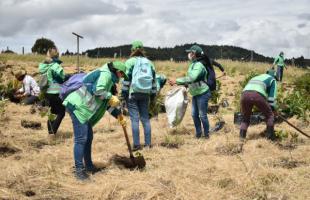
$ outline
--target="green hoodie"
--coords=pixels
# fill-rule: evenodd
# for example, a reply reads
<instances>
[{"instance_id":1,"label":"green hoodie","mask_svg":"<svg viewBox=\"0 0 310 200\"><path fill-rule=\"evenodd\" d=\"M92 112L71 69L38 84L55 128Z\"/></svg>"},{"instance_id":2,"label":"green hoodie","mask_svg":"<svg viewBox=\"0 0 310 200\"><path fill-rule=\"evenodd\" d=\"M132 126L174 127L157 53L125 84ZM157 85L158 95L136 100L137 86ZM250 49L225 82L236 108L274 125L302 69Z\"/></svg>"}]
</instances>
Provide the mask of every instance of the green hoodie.
<instances>
[{"instance_id":1,"label":"green hoodie","mask_svg":"<svg viewBox=\"0 0 310 200\"><path fill-rule=\"evenodd\" d=\"M94 126L104 115L108 106L108 102L112 96L111 91L112 86L118 82L118 78L110 72L107 63L100 68L90 72L85 76L83 80L84 86L73 92L68 95L63 102L63 105L68 109L72 111L81 124L90 123L91 126Z\"/></svg>"},{"instance_id":2,"label":"green hoodie","mask_svg":"<svg viewBox=\"0 0 310 200\"><path fill-rule=\"evenodd\" d=\"M274 59L274 63L273 64L278 66L283 67L285 66L284 57L279 55Z\"/></svg>"},{"instance_id":3,"label":"green hoodie","mask_svg":"<svg viewBox=\"0 0 310 200\"><path fill-rule=\"evenodd\" d=\"M43 74L47 74L48 82L48 88L46 93L51 94L59 94L60 90L60 84L64 82L65 76L64 71L61 65L56 62L45 62L39 64L39 71L43 76Z\"/></svg>"},{"instance_id":4,"label":"green hoodie","mask_svg":"<svg viewBox=\"0 0 310 200\"><path fill-rule=\"evenodd\" d=\"M179 85L188 85L189 87L189 91L192 96L195 96L200 95L208 91L209 89L208 85L206 83L208 73L206 69L202 63L198 61L193 61L190 65L188 69L187 74L185 77L178 78L175 82Z\"/></svg>"}]
</instances>

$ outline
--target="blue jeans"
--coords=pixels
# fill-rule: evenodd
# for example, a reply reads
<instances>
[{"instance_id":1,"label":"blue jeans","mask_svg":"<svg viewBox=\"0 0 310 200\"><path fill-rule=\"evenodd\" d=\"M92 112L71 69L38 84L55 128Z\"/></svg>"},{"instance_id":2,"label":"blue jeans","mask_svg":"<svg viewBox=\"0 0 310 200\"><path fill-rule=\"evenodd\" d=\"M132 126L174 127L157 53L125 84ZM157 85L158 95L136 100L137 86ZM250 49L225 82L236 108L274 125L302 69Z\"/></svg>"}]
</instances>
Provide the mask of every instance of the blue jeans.
<instances>
[{"instance_id":1,"label":"blue jeans","mask_svg":"<svg viewBox=\"0 0 310 200\"><path fill-rule=\"evenodd\" d=\"M192 99L192 116L194 123L196 131L196 136L197 138L201 137L202 134L201 123L203 126L205 138L209 136L209 123L207 115L208 106L208 102L211 96L211 95L210 91L200 95L194 96Z\"/></svg>"},{"instance_id":2,"label":"blue jeans","mask_svg":"<svg viewBox=\"0 0 310 200\"><path fill-rule=\"evenodd\" d=\"M284 66L277 66L277 75L278 81L282 81L283 74L283 70Z\"/></svg>"},{"instance_id":3,"label":"blue jeans","mask_svg":"<svg viewBox=\"0 0 310 200\"><path fill-rule=\"evenodd\" d=\"M149 102L149 95L145 94L135 93L130 95L132 96L128 99L128 109L130 117L132 128L133 138L133 142L134 146L136 146L140 145L139 122L139 118L141 121L143 126L145 139L145 145L151 145L151 127L150 123L148 110Z\"/></svg>"},{"instance_id":4,"label":"blue jeans","mask_svg":"<svg viewBox=\"0 0 310 200\"><path fill-rule=\"evenodd\" d=\"M83 158L85 165L86 169L90 169L94 167L91 156L91 151L93 136L93 132L92 127L89 123L81 124L72 111L68 110L69 113L72 120L74 133L74 152L75 166L76 170L84 169Z\"/></svg>"}]
</instances>

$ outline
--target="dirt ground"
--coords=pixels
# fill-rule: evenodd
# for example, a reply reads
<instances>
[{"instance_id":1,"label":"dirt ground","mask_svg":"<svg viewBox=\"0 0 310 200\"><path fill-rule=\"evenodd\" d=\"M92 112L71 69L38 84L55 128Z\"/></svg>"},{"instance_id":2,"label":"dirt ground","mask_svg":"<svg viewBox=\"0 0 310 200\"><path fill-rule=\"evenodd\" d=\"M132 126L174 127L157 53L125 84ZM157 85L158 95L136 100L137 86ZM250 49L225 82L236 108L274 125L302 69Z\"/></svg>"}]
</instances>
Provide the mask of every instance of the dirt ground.
<instances>
[{"instance_id":1,"label":"dirt ground","mask_svg":"<svg viewBox=\"0 0 310 200\"><path fill-rule=\"evenodd\" d=\"M244 144L240 143L238 138L239 126L233 124L233 100L238 87L238 82L242 77L226 77L221 79L223 91L221 98L227 98L230 106L226 108L221 107L217 115L208 115L212 128L220 116L226 123L223 129L216 133L212 134L209 140L194 138L194 127L191 117L191 108L189 104L184 120L177 130L172 131L168 128L167 119L164 113L151 120L153 148L141 150L147 162L146 168L142 171L136 170L131 171L120 167L111 162L110 158L115 154L129 156L122 130L115 119L107 113L101 121L94 127L93 156L95 164L106 167L104 171L91 176L91 180L87 182L78 182L73 175L73 133L71 120L68 113L61 125L55 144L49 144L47 138L46 118L41 118L38 112L33 113L31 106L24 106L8 103L5 114L0 123L0 199L104 199L108 200L171 199L270 199L274 200L301 199L309 199L310 185L310 141L300 134L296 139L289 136L296 134L295 130L284 123L276 124L276 130L283 130L290 133L288 138L280 142L271 142L262 137L265 128L264 124L250 126L248 133L248 139ZM22 128L21 120L29 120L41 122L42 128L38 129ZM178 138L178 148L168 148L161 145L167 137ZM309 125L293 117L290 121L306 132L310 132ZM141 129L141 142L145 141ZM130 122L128 128L131 140ZM171 88L167 86L163 93Z\"/></svg>"}]
</instances>

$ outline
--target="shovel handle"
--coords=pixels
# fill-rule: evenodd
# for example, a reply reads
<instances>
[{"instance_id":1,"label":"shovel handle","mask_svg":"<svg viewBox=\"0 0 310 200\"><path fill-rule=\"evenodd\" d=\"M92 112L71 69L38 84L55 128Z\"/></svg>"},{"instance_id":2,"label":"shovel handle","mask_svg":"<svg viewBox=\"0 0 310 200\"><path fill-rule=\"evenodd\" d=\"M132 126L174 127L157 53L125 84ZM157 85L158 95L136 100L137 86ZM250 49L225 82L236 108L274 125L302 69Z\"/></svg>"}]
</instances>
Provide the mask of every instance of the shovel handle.
<instances>
[{"instance_id":1,"label":"shovel handle","mask_svg":"<svg viewBox=\"0 0 310 200\"><path fill-rule=\"evenodd\" d=\"M279 114L278 115L279 117L289 125L294 128L302 134L307 137L310 138L310 136L298 128L292 124L282 116Z\"/></svg>"},{"instance_id":2,"label":"shovel handle","mask_svg":"<svg viewBox=\"0 0 310 200\"><path fill-rule=\"evenodd\" d=\"M126 141L126 142L130 156L131 159L134 160L134 158L130 143L129 138L127 132L127 130L125 126L122 126L124 134Z\"/></svg>"}]
</instances>

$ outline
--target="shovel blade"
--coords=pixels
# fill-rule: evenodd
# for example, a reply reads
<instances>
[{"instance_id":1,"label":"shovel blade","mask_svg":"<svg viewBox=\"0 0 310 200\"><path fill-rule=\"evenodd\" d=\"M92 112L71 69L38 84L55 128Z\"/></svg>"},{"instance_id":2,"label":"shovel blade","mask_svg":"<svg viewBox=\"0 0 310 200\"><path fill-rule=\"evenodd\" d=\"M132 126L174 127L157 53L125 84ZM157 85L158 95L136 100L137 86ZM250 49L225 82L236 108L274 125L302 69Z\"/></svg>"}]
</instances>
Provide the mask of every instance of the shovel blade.
<instances>
[{"instance_id":1,"label":"shovel blade","mask_svg":"<svg viewBox=\"0 0 310 200\"><path fill-rule=\"evenodd\" d=\"M115 164L121 166L122 166L129 169L141 169L145 168L146 164L144 157L142 155L136 156L138 157L133 157L129 158L124 156L116 155L112 157L112 159Z\"/></svg>"}]
</instances>

